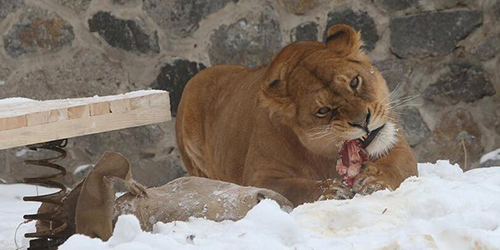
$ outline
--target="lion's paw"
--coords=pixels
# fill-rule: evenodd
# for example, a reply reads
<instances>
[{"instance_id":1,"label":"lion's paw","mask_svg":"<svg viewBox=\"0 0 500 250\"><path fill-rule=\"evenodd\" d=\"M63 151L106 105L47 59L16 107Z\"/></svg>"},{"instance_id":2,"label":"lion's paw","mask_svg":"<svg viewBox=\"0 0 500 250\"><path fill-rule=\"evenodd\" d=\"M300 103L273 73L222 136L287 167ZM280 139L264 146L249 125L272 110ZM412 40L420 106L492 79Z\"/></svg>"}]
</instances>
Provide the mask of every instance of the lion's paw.
<instances>
[{"instance_id":1,"label":"lion's paw","mask_svg":"<svg viewBox=\"0 0 500 250\"><path fill-rule=\"evenodd\" d=\"M133 180L126 182L126 185L130 193L138 197L147 197L147 194L146 187L145 187L141 184Z\"/></svg>"},{"instance_id":2,"label":"lion's paw","mask_svg":"<svg viewBox=\"0 0 500 250\"><path fill-rule=\"evenodd\" d=\"M352 189L356 194L367 195L368 195L380 190L391 189L390 187L383 182L377 179L377 178L373 176L369 176L362 174L360 174L355 178Z\"/></svg>"},{"instance_id":3,"label":"lion's paw","mask_svg":"<svg viewBox=\"0 0 500 250\"><path fill-rule=\"evenodd\" d=\"M329 179L330 180L322 181L320 185L320 186L322 193L322 194L319 199L320 200L325 200L329 199L342 200L349 199L353 198L355 194L351 189L351 188L341 182Z\"/></svg>"}]
</instances>

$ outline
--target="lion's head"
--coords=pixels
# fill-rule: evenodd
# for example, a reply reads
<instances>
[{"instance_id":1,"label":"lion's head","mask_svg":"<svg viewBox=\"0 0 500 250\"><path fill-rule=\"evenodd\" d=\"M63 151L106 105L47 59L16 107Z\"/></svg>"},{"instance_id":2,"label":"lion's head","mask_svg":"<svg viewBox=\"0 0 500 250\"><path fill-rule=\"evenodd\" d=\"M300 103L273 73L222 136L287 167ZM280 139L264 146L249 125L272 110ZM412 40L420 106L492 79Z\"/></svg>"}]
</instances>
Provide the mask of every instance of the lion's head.
<instances>
[{"instance_id":1,"label":"lion's head","mask_svg":"<svg viewBox=\"0 0 500 250\"><path fill-rule=\"evenodd\" d=\"M331 155L338 152L343 142L359 139L365 147L371 158L377 158L389 151L397 141L397 130L393 115L390 109L389 92L385 81L378 70L371 64L361 48L362 44L360 34L348 26L344 25L335 25L328 30L328 38L326 43L312 42L299 42L289 45L274 57L266 73L262 87L262 103L270 109L270 114L291 127L305 147L324 155Z\"/></svg>"}]
</instances>

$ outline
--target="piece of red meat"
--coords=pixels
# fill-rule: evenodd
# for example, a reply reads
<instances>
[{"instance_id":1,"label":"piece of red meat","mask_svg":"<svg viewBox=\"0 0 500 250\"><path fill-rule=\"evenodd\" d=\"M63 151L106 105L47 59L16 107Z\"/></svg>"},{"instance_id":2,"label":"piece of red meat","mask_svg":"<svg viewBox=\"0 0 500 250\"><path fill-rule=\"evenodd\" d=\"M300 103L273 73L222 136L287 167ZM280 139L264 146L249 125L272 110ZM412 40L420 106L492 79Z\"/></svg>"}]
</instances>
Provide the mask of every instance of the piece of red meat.
<instances>
[{"instance_id":1,"label":"piece of red meat","mask_svg":"<svg viewBox=\"0 0 500 250\"><path fill-rule=\"evenodd\" d=\"M350 187L352 187L356 176L360 171L363 164L370 159L366 151L362 146L360 141L357 139L354 140L346 141L343 145L341 150L339 154L340 158L338 159L336 167L337 171L341 175L345 175L343 178L343 182Z\"/></svg>"}]
</instances>

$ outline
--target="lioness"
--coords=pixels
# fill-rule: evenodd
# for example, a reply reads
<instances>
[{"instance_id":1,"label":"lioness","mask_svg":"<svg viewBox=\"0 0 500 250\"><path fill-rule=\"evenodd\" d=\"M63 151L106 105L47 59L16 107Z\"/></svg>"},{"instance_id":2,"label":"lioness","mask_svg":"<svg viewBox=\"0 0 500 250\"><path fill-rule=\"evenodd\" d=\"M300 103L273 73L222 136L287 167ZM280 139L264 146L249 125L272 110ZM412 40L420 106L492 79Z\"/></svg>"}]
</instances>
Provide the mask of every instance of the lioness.
<instances>
[{"instance_id":1,"label":"lioness","mask_svg":"<svg viewBox=\"0 0 500 250\"><path fill-rule=\"evenodd\" d=\"M416 160L400 129L390 105L389 91L381 75L371 64L361 49L362 43L360 34L347 25L335 25L329 29L327 42L296 42L286 47L274 57L269 65L257 69L231 65L216 66L202 71L189 81L185 89L179 106L176 124L177 140L181 155L189 174L246 185L268 188L284 195L296 206L303 203L325 198L343 199L352 197L356 193L366 194L380 189L397 188L404 179L416 173Z\"/></svg>"}]
</instances>

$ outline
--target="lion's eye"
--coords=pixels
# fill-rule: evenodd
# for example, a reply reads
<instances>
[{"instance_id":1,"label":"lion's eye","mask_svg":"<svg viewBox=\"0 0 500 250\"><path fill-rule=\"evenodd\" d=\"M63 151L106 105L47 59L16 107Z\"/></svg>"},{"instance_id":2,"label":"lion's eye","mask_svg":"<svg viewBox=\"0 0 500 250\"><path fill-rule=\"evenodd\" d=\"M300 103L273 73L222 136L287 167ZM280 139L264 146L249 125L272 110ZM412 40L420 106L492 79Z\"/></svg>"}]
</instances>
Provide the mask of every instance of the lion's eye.
<instances>
[{"instance_id":1,"label":"lion's eye","mask_svg":"<svg viewBox=\"0 0 500 250\"><path fill-rule=\"evenodd\" d=\"M356 90L361 82L362 80L360 76L359 75L355 77L350 83L350 87L354 90Z\"/></svg>"},{"instance_id":2,"label":"lion's eye","mask_svg":"<svg viewBox=\"0 0 500 250\"><path fill-rule=\"evenodd\" d=\"M319 117L325 117L331 110L331 109L327 107L323 107L318 110L316 115Z\"/></svg>"}]
</instances>

